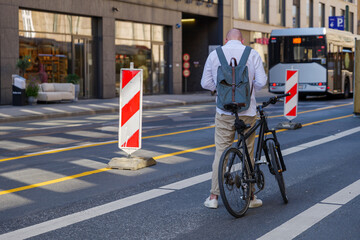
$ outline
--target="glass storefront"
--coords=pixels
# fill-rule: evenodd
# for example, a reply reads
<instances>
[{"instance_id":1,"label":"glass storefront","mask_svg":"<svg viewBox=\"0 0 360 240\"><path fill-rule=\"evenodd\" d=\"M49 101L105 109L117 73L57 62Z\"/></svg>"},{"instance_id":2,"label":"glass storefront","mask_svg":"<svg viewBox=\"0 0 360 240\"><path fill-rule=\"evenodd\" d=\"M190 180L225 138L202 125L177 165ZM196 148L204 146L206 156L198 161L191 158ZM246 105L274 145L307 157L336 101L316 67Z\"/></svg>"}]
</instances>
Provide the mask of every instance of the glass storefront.
<instances>
[{"instance_id":1,"label":"glass storefront","mask_svg":"<svg viewBox=\"0 0 360 240\"><path fill-rule=\"evenodd\" d=\"M130 62L134 62L134 68L138 68L143 69L143 94L158 94L165 93L168 91L166 75L166 66L167 62L165 49L166 43L166 28L163 26L130 22L126 21L116 21L115 37L116 65L116 89L117 95L119 94L120 78L120 68L130 68Z\"/></svg>"},{"instance_id":2,"label":"glass storefront","mask_svg":"<svg viewBox=\"0 0 360 240\"><path fill-rule=\"evenodd\" d=\"M80 98L91 98L96 96L94 86L93 43L92 19L88 17L77 16L19 9L19 57L30 56L33 64L25 73L25 78L29 80L34 80L40 82L55 82L57 83L66 82L65 77L71 73L76 73L80 78Z\"/></svg>"}]
</instances>

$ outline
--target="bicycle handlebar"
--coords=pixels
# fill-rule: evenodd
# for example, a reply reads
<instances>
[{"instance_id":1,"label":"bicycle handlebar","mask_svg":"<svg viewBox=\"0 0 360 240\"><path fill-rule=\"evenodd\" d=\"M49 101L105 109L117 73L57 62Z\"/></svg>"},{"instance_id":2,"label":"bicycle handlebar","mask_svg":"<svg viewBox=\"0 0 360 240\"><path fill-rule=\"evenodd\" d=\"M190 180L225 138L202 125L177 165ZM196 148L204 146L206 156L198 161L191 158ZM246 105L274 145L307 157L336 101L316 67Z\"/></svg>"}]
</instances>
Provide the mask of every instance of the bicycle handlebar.
<instances>
[{"instance_id":1,"label":"bicycle handlebar","mask_svg":"<svg viewBox=\"0 0 360 240\"><path fill-rule=\"evenodd\" d=\"M264 108L268 106L270 104L274 104L279 101L279 99L283 98L287 96L288 96L292 95L289 93L285 93L287 94L282 94L277 96L271 97L267 102L263 102L262 106L260 107Z\"/></svg>"}]
</instances>

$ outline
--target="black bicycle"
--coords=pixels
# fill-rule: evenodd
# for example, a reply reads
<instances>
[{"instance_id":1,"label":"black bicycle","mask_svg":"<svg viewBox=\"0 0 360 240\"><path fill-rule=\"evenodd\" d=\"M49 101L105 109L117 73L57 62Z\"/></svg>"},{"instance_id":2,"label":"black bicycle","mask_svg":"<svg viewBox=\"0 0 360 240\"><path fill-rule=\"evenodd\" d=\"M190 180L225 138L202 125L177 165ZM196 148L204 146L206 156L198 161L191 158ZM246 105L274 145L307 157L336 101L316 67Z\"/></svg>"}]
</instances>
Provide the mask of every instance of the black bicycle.
<instances>
[{"instance_id":1,"label":"black bicycle","mask_svg":"<svg viewBox=\"0 0 360 240\"><path fill-rule=\"evenodd\" d=\"M283 94L271 98L266 102L256 107L260 118L253 127L244 123L238 116L238 108L242 104L234 103L226 104L224 107L235 114L235 126L238 137L236 147L232 146L225 150L221 157L219 165L219 185L221 197L226 208L230 214L237 218L243 216L249 207L250 199L256 193L264 189L265 183L265 178L263 173L260 169L260 165L267 164L271 174L275 175L284 203L288 203L283 176L283 172L287 170L281 152L280 145L276 136L276 131L268 128L267 118L263 109L270 104L274 104L282 98L291 94ZM259 128L259 137L257 142L254 167L252 166L248 150L246 143L246 139ZM253 194L252 189L253 184L257 185L258 191ZM263 151L265 157L261 158ZM248 129L246 134L243 132Z\"/></svg>"}]
</instances>

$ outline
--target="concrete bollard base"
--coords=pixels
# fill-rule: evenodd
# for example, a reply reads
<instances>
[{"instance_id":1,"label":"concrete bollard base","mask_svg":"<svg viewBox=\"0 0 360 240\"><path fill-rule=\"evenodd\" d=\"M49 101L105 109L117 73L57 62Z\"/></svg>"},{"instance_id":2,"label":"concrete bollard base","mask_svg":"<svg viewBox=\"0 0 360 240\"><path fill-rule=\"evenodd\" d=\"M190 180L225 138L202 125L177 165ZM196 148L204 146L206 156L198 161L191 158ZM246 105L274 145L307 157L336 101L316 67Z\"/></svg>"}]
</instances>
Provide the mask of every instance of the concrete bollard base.
<instances>
[{"instance_id":1,"label":"concrete bollard base","mask_svg":"<svg viewBox=\"0 0 360 240\"><path fill-rule=\"evenodd\" d=\"M156 161L152 158L132 157L118 157L112 158L110 162L108 164L108 168L114 169L129 170L136 170L154 165L156 164Z\"/></svg>"}]
</instances>

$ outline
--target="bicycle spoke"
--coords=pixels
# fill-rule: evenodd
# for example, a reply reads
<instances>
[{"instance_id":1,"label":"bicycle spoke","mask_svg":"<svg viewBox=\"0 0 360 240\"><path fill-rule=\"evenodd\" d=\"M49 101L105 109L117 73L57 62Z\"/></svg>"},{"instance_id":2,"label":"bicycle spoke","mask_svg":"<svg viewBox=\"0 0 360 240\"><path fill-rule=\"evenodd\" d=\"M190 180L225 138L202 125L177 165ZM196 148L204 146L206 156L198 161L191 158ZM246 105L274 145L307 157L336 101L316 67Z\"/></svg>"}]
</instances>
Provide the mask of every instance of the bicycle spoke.
<instances>
[{"instance_id":1,"label":"bicycle spoke","mask_svg":"<svg viewBox=\"0 0 360 240\"><path fill-rule=\"evenodd\" d=\"M245 214L249 204L250 198L250 194L249 173L248 175L249 170L246 163L244 165L242 153L235 148L230 148L226 150L220 160L219 171L219 184L221 197L225 206L229 213L236 217L240 217Z\"/></svg>"}]
</instances>

